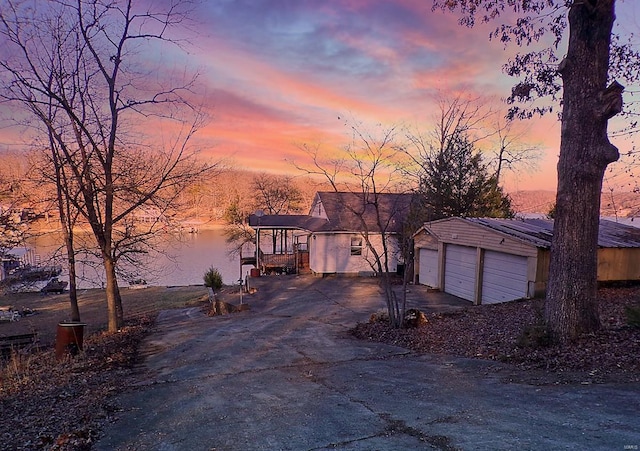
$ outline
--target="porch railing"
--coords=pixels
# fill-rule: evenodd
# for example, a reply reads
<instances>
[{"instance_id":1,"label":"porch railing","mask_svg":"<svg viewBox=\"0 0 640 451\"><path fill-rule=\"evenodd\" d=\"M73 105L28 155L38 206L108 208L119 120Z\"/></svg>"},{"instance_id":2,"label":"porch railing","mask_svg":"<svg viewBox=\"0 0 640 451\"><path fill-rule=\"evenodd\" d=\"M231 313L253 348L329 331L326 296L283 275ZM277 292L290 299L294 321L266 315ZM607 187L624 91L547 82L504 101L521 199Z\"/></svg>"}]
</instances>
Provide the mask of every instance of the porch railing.
<instances>
[{"instance_id":1,"label":"porch railing","mask_svg":"<svg viewBox=\"0 0 640 451\"><path fill-rule=\"evenodd\" d=\"M295 268L296 261L295 254L263 254L261 257L261 264L266 268Z\"/></svg>"}]
</instances>

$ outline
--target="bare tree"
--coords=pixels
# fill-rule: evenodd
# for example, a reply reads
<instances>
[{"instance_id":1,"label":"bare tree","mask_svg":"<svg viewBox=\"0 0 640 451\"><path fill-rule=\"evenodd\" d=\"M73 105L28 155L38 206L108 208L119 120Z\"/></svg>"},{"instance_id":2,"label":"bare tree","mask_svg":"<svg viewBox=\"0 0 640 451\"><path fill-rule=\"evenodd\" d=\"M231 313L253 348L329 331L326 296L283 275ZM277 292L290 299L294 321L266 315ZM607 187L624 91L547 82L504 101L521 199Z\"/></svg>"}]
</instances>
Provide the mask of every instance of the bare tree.
<instances>
[{"instance_id":1,"label":"bare tree","mask_svg":"<svg viewBox=\"0 0 640 451\"><path fill-rule=\"evenodd\" d=\"M282 175L270 175L263 173L254 176L252 183L252 188L256 195L255 204L255 210L259 209L264 211L268 214L295 214L300 213L302 195L300 191L293 181L293 177ZM274 229L272 232L272 251L275 255L277 249L278 237L282 240L286 235L284 231L279 231ZM280 248L283 253L286 247L282 242Z\"/></svg>"},{"instance_id":2,"label":"bare tree","mask_svg":"<svg viewBox=\"0 0 640 451\"><path fill-rule=\"evenodd\" d=\"M0 256L5 257L14 248L23 244L26 231L26 224L22 222L20 218L12 208L11 204L0 206Z\"/></svg>"},{"instance_id":3,"label":"bare tree","mask_svg":"<svg viewBox=\"0 0 640 451\"><path fill-rule=\"evenodd\" d=\"M79 191L79 196L67 198L91 227L105 272L110 331L117 331L123 325L123 312L117 278L117 261L144 249L145 239L155 235L160 219L141 233L135 226L133 216L140 208L150 206L164 213L177 198L187 183L207 173L213 166L197 161L195 151L189 147L190 140L202 124L202 114L188 102L195 79L175 83L151 71L144 71L141 62L141 48L144 43L152 41L175 45L169 34L173 27L187 20L190 2L146 5L130 0L113 1L99 0L52 1L44 8L34 7L30 1L9 1L0 8L0 32L6 43L4 57L0 59L2 98L24 106L45 129L60 153L66 172ZM143 124L148 124L156 120L156 130L162 130L163 121L179 131L173 137L157 145L142 133Z\"/></svg>"},{"instance_id":4,"label":"bare tree","mask_svg":"<svg viewBox=\"0 0 640 451\"><path fill-rule=\"evenodd\" d=\"M248 224L247 219L254 211L253 206L242 202L240 195L236 192L234 198L231 200L224 213L226 243L231 246L230 255L240 255L242 258L242 253L245 245L255 242L255 235L252 228Z\"/></svg>"},{"instance_id":5,"label":"bare tree","mask_svg":"<svg viewBox=\"0 0 640 451\"><path fill-rule=\"evenodd\" d=\"M25 154L19 151L11 151L3 148L0 152L0 202L10 204L23 198L25 194L25 183L26 177L29 170L28 161ZM30 185L28 189L34 189Z\"/></svg>"},{"instance_id":6,"label":"bare tree","mask_svg":"<svg viewBox=\"0 0 640 451\"><path fill-rule=\"evenodd\" d=\"M344 155L329 155L323 154L320 144L311 144L305 143L298 146L301 151L309 158L310 162L308 165L300 165L295 162L291 162L294 167L300 171L312 177L318 176L326 181L334 191L340 191L340 176L346 168L346 161Z\"/></svg>"},{"instance_id":7,"label":"bare tree","mask_svg":"<svg viewBox=\"0 0 640 451\"><path fill-rule=\"evenodd\" d=\"M41 176L48 185L53 187L55 194L53 202L57 207L66 255L66 265L69 276L69 298L71 313L70 321L81 322L77 293L76 254L75 228L80 212L76 207L79 203L81 194L79 188L66 168L64 157L53 133L48 133L49 144L44 154L45 160L40 160L43 164L41 168L34 167L35 176Z\"/></svg>"},{"instance_id":8,"label":"bare tree","mask_svg":"<svg viewBox=\"0 0 640 451\"><path fill-rule=\"evenodd\" d=\"M451 142L459 137L464 136L467 142L472 145L494 134L494 132L487 129L488 122L495 116L488 102L480 98L460 95L450 96L441 93L435 99L437 106L437 110L431 119L433 126L425 131L418 129L407 131L406 139L408 143L402 149L410 160L404 169L406 175L411 177L415 186L419 186L421 175L425 170L425 164L447 149Z\"/></svg>"},{"instance_id":9,"label":"bare tree","mask_svg":"<svg viewBox=\"0 0 640 451\"><path fill-rule=\"evenodd\" d=\"M420 211L415 212L416 219L421 217L423 221L433 220L453 216L484 216L507 217L511 216L510 200L499 185L499 173L506 162L515 143L506 139L509 135L507 127L493 127L499 121L498 114L487 100L460 95L452 97L441 95L437 98L438 109L433 118L431 130L408 130L407 141L402 150L408 156L408 164L402 169L413 182L420 199ZM499 142L504 148L496 153L497 172L493 174L486 163L486 154L477 150L476 145L484 141L490 142L503 137ZM513 168L519 163L513 160ZM529 155L521 155L522 160Z\"/></svg>"},{"instance_id":10,"label":"bare tree","mask_svg":"<svg viewBox=\"0 0 640 451\"><path fill-rule=\"evenodd\" d=\"M509 171L515 173L522 171L533 171L537 169L537 163L541 157L541 153L539 147L531 144L526 141L526 130L518 126L516 122L505 118L500 115L496 115L492 125L495 133L489 140L489 154L492 156L488 159L496 171L494 173L497 184L501 183L505 171Z\"/></svg>"},{"instance_id":11,"label":"bare tree","mask_svg":"<svg viewBox=\"0 0 640 451\"><path fill-rule=\"evenodd\" d=\"M397 139L398 127L378 127L372 131L367 129L361 122L347 123L351 136L349 144L345 148L342 156L323 156L319 146L301 146L302 150L310 157L311 162L308 166L296 165L298 169L309 175L324 176L336 192L349 192L355 200L342 205L359 221L361 235L369 255L368 263L379 277L381 288L383 292L391 325L398 328L403 326L406 307L406 284L409 271L405 271L405 276L402 295L399 299L392 285L390 269L391 259L404 249L410 248L398 241L398 227L409 213L410 203L410 195L401 192L404 180L399 169L403 155L398 149ZM408 234L400 234L400 241ZM378 247L375 238L380 237Z\"/></svg>"},{"instance_id":12,"label":"bare tree","mask_svg":"<svg viewBox=\"0 0 640 451\"><path fill-rule=\"evenodd\" d=\"M459 10L463 15L461 23L472 27L477 19L484 21L504 18L505 23L496 28L491 37L505 43L514 42L519 45L535 45L543 35L550 35L552 46L533 50L515 57L505 65L505 72L521 79L514 87L508 100L512 105L510 116L524 118L554 110L554 103L531 103L548 96L555 100L562 96L561 141L558 168L558 185L549 277L545 311L546 322L553 336L562 342L599 329L597 295L597 253L601 194L604 174L608 165L619 158L618 149L610 143L607 133L609 120L622 111L622 85L612 78L616 77L634 83L638 77L638 53L629 42L625 43L613 34L616 0L569 0L531 1L489 0L481 1L459 0L435 0L434 9ZM565 42L568 48L560 50L564 58L557 57L560 44ZM562 40L568 30L568 40Z\"/></svg>"},{"instance_id":13,"label":"bare tree","mask_svg":"<svg viewBox=\"0 0 640 451\"><path fill-rule=\"evenodd\" d=\"M253 177L252 187L257 196L256 201L257 206L265 209L267 214L288 214L299 213L301 206L302 196L298 188L293 181L293 177L284 175L270 175L262 173Z\"/></svg>"},{"instance_id":14,"label":"bare tree","mask_svg":"<svg viewBox=\"0 0 640 451\"><path fill-rule=\"evenodd\" d=\"M31 280L24 280L22 270L8 273L4 270L23 269L23 263L32 263L27 261L20 263L16 248L25 247L27 242L34 234L32 224L39 218L33 209L24 207L28 200L29 188L25 182L28 171L25 155L16 152L0 151L0 256L2 260L0 271L0 290L11 288L14 283L32 283Z\"/></svg>"},{"instance_id":15,"label":"bare tree","mask_svg":"<svg viewBox=\"0 0 640 451\"><path fill-rule=\"evenodd\" d=\"M522 170L533 170L540 156L537 147L525 143L526 132L522 127L518 128L511 119L506 119L504 110L495 107L489 99L461 95L449 96L441 92L436 99L437 110L431 119L432 127L424 132L418 129L408 131L407 136L408 145L404 148L412 163L406 170L416 183L420 182L420 173L425 171L425 162L433 162L437 156L445 152L451 143L464 137L465 142L475 148L483 149L483 159L494 169L496 182L499 186L504 170L516 172Z\"/></svg>"}]
</instances>

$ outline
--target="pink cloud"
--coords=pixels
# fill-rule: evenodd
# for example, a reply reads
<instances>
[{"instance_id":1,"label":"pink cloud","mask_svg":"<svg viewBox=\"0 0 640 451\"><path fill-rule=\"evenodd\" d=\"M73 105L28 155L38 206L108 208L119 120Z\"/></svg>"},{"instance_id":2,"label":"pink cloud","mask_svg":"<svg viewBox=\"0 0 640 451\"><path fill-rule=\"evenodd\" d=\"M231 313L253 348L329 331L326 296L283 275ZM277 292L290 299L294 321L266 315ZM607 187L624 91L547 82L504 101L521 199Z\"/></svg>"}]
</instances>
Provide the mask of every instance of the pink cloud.
<instances>
[{"instance_id":1,"label":"pink cloud","mask_svg":"<svg viewBox=\"0 0 640 451\"><path fill-rule=\"evenodd\" d=\"M218 33L216 25L202 43L203 50L196 56L205 69L210 94L205 101L214 119L202 135L214 144L211 151L217 154L233 154L240 165L274 171L291 169L283 160L301 155L295 146L302 142L324 142L336 148L346 141L343 124L336 116L348 115L357 119L390 123L408 121L427 127L433 113L432 96L435 92L461 93L498 98L507 96L515 80L501 73L501 66L520 49L514 47L504 48L500 42L489 42L488 36L496 24L478 24L473 30L459 26L457 15L431 11L431 4L422 0L397 0L393 2L381 2L377 0L347 0L316 3L295 3L285 10L267 2L263 9L245 10L241 16L245 22L236 29L226 23ZM529 140L539 143L545 155L538 173L521 175L508 180L509 189L555 188L555 174L560 132L555 116L532 120ZM291 43L273 45L279 38L293 39ZM637 8L636 2L625 2L621 6ZM219 18L226 22L228 14Z\"/></svg>"}]
</instances>

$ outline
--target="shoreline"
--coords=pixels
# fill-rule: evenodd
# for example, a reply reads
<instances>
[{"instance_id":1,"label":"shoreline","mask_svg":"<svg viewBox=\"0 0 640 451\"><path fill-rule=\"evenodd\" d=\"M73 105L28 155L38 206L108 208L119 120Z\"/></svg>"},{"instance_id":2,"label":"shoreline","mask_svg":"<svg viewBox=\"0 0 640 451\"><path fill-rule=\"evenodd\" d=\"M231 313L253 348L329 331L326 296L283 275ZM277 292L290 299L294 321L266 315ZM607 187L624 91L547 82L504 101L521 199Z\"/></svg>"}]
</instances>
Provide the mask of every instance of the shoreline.
<instances>
[{"instance_id":1,"label":"shoreline","mask_svg":"<svg viewBox=\"0 0 640 451\"><path fill-rule=\"evenodd\" d=\"M191 233L188 229L197 228L196 234L198 230L220 230L225 228L227 224L223 222L215 220L208 221L206 220L191 220L187 219L176 223L175 231ZM39 233L61 233L60 224L54 221L42 222L39 221L33 224L33 230ZM80 225L73 228L75 233L92 233L91 227L88 225Z\"/></svg>"}]
</instances>

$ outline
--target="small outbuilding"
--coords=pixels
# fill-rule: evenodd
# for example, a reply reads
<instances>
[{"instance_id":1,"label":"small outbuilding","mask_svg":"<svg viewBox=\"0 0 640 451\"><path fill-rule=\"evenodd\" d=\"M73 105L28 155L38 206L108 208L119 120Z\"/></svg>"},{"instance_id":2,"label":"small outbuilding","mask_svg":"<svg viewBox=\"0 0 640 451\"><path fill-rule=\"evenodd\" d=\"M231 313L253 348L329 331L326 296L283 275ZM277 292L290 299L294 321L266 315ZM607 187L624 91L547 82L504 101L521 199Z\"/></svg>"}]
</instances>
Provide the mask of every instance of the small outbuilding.
<instances>
[{"instance_id":1,"label":"small outbuilding","mask_svg":"<svg viewBox=\"0 0 640 451\"><path fill-rule=\"evenodd\" d=\"M479 304L501 302L544 295L548 279L551 241L553 232L553 221L543 219L448 218L424 224L414 235L415 281ZM623 281L640 280L640 229L601 219L600 224L598 259L598 281Z\"/></svg>"}]
</instances>

